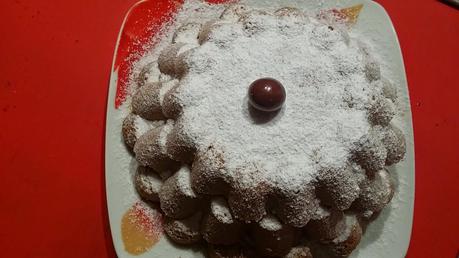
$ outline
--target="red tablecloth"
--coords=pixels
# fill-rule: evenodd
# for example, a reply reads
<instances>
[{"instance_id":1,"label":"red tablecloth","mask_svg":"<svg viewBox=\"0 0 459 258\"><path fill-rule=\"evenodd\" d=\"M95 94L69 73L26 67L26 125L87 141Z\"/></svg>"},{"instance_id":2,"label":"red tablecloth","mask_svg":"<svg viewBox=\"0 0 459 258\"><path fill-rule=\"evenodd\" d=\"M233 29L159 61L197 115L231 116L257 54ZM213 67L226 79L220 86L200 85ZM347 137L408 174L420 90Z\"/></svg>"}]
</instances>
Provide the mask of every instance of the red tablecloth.
<instances>
[{"instance_id":1,"label":"red tablecloth","mask_svg":"<svg viewBox=\"0 0 459 258\"><path fill-rule=\"evenodd\" d=\"M104 123L109 74L117 35L125 13L136 0L90 0L62 1L2 0L0 4L0 243L0 257L115 257L108 227L104 185ZM434 0L409 0L401 1L381 0L380 2L388 11L398 32L405 60L413 108L416 151L416 196L413 232L408 257L455 257L459 247L459 149L459 76L459 11Z\"/></svg>"}]
</instances>

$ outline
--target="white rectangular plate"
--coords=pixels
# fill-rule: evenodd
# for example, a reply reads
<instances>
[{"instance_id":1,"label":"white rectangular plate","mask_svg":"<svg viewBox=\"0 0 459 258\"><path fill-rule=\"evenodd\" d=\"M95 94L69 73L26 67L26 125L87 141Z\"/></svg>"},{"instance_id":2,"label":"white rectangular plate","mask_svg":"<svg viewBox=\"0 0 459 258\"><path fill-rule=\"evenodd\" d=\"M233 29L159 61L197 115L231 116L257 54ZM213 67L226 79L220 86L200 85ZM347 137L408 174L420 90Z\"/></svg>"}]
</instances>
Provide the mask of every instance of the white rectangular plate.
<instances>
[{"instance_id":1,"label":"white rectangular plate","mask_svg":"<svg viewBox=\"0 0 459 258\"><path fill-rule=\"evenodd\" d=\"M352 27L353 33L359 34L367 40L372 41L373 51L384 64L382 68L382 73L392 80L397 86L402 110L402 114L393 122L404 131L407 143L407 152L404 160L389 169L396 181L396 192L391 204L386 207L376 221L369 226L360 244L350 257L369 258L387 257L396 258L405 256L409 244L412 222L414 198L414 178L415 174L414 161L414 146L411 113L408 90L404 66L400 48L394 28L388 15L380 5L370 0L317 0L311 1L289 0L272 1L250 0L244 2L257 7L271 6L292 6L307 10L312 10L347 7L359 4L365 4L357 23ZM105 162L106 190L110 223L114 246L119 257L135 257L125 251L121 234L121 220L126 211L132 206L136 199L130 199L125 196L135 196L131 176L135 165L135 161L124 146L121 133L121 125L125 115L119 110L115 109L115 98L117 83L117 72L113 71L111 76L107 108ZM149 251L137 257L204 257L198 250L185 249L177 247L170 243L165 236Z\"/></svg>"}]
</instances>

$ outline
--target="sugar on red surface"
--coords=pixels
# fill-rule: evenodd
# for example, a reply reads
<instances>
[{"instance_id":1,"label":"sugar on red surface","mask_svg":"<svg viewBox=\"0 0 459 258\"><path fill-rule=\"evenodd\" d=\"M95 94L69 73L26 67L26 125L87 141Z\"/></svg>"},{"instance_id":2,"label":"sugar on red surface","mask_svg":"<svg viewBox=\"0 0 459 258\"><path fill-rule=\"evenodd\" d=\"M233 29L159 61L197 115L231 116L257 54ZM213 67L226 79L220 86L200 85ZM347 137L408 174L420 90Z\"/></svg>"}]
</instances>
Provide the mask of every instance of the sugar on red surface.
<instances>
[{"instance_id":1,"label":"sugar on red surface","mask_svg":"<svg viewBox=\"0 0 459 258\"><path fill-rule=\"evenodd\" d=\"M150 41L153 35L158 32L162 24L173 16L177 9L183 1L142 1L137 4L131 9L124 25L120 39L119 45L116 51L116 57L114 66L114 70L118 73L117 89L115 101L115 106L118 108L124 101L126 97L129 77L131 70L132 64L138 60L142 56L145 51L144 46L151 43Z\"/></svg>"},{"instance_id":2,"label":"sugar on red surface","mask_svg":"<svg viewBox=\"0 0 459 258\"><path fill-rule=\"evenodd\" d=\"M4 0L0 9L0 30L4 36L0 43L0 200L1 214L0 248L3 257L115 257L109 230L105 199L104 176L104 125L109 76L115 44L124 15L137 0L49 1ZM401 1L379 0L390 15L398 33L405 61L414 119L416 162L416 190L413 232L407 257L455 257L458 251L459 207L456 203L459 181L457 174L459 159L457 148L459 144L459 118L457 114L459 52L456 45L459 40L459 11L437 1Z\"/></svg>"}]
</instances>

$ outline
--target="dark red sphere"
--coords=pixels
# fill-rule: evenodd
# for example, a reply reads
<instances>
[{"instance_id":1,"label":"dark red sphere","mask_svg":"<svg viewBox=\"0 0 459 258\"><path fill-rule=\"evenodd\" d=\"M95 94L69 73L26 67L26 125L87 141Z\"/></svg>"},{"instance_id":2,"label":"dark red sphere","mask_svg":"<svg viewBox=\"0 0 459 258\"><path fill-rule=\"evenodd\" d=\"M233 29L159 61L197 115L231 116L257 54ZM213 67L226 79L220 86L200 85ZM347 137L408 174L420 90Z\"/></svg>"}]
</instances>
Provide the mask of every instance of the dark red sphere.
<instances>
[{"instance_id":1,"label":"dark red sphere","mask_svg":"<svg viewBox=\"0 0 459 258\"><path fill-rule=\"evenodd\" d=\"M282 84L278 81L274 79L270 78L263 78L255 81L250 85L248 94L249 96L249 103L255 108L262 111L270 112L275 111L280 109L284 103L286 98L286 93L284 88Z\"/></svg>"}]
</instances>

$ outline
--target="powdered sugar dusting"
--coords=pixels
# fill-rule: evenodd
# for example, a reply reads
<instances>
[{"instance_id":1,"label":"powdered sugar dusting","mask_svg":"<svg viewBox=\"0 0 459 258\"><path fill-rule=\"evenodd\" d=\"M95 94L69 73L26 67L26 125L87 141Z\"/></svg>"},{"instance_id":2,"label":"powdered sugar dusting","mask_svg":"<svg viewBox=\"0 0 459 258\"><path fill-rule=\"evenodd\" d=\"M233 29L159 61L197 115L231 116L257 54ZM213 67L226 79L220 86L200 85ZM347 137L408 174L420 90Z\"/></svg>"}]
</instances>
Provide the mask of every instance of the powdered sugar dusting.
<instances>
[{"instance_id":1,"label":"powdered sugar dusting","mask_svg":"<svg viewBox=\"0 0 459 258\"><path fill-rule=\"evenodd\" d=\"M166 124L163 127L160 133L159 138L159 145L161 148L162 153L167 153L166 150L167 137L172 130L173 129L174 121L172 120L167 120Z\"/></svg>"},{"instance_id":2,"label":"powdered sugar dusting","mask_svg":"<svg viewBox=\"0 0 459 258\"><path fill-rule=\"evenodd\" d=\"M190 170L187 166L183 166L177 173L176 171L177 180L177 184L181 191L186 195L190 197L196 197L196 195L192 189L191 184L191 179Z\"/></svg>"},{"instance_id":3,"label":"powdered sugar dusting","mask_svg":"<svg viewBox=\"0 0 459 258\"><path fill-rule=\"evenodd\" d=\"M267 215L266 217L262 219L259 223L260 226L265 229L271 231L277 231L282 229L282 225L278 219L272 215Z\"/></svg>"},{"instance_id":4,"label":"powdered sugar dusting","mask_svg":"<svg viewBox=\"0 0 459 258\"><path fill-rule=\"evenodd\" d=\"M311 17L303 20L294 19L282 20L282 27L279 28L279 17L252 12L247 16L250 21L249 31L244 23L226 23L216 26L208 41L192 51L187 60L190 70L186 77L181 80L181 87L178 94L184 105L183 122L189 133L202 148L212 144L222 147L229 168L234 171L253 162L263 172L259 174L264 180L285 188L297 187L311 180L317 165L333 167L343 166L348 160L354 143L367 134L370 127L364 106L375 87L371 87L365 73L364 56L357 43L351 40L349 43L339 30L323 24ZM263 77L272 77L282 82L287 92L287 99L284 107L279 114L270 120L261 122L250 112L246 98L248 87L253 81Z\"/></svg>"},{"instance_id":5,"label":"powdered sugar dusting","mask_svg":"<svg viewBox=\"0 0 459 258\"><path fill-rule=\"evenodd\" d=\"M211 210L213 215L218 218L221 222L229 224L233 223L233 219L227 203L225 199L220 197L216 197L218 198L214 198L211 202Z\"/></svg>"},{"instance_id":6,"label":"powdered sugar dusting","mask_svg":"<svg viewBox=\"0 0 459 258\"><path fill-rule=\"evenodd\" d=\"M144 119L139 116L135 116L134 125L136 130L135 131L136 138L138 138L149 130L155 128L164 124L164 122L162 121L149 121Z\"/></svg>"},{"instance_id":7,"label":"powdered sugar dusting","mask_svg":"<svg viewBox=\"0 0 459 258\"><path fill-rule=\"evenodd\" d=\"M159 191L163 183L163 182L159 176L154 173L149 173L151 174L142 174L136 178L140 181L139 183L143 186L144 190L151 194L157 194Z\"/></svg>"},{"instance_id":8,"label":"powdered sugar dusting","mask_svg":"<svg viewBox=\"0 0 459 258\"><path fill-rule=\"evenodd\" d=\"M137 78L141 75L143 68L154 62L156 65L150 66L150 70L145 74L147 82L158 82L156 81L166 82L171 80L170 76L160 73L157 64L158 58L162 50L170 44L174 38L174 31L183 25L190 24L190 23L201 24L218 17L225 7L224 5L213 5L197 0L189 0L184 2L180 10L173 19L163 25L163 28L151 40L150 44L144 47L151 50L146 52L142 58L133 65L128 87L128 95L132 95L137 88ZM186 43L193 43L189 33L183 33L180 35L175 37L175 41Z\"/></svg>"},{"instance_id":9,"label":"powdered sugar dusting","mask_svg":"<svg viewBox=\"0 0 459 258\"><path fill-rule=\"evenodd\" d=\"M179 232L184 235L191 237L199 237L199 233L201 217L202 216L200 212L199 212L186 219L182 220L174 220L174 221L171 226L174 228L172 230Z\"/></svg>"},{"instance_id":10,"label":"powdered sugar dusting","mask_svg":"<svg viewBox=\"0 0 459 258\"><path fill-rule=\"evenodd\" d=\"M163 83L159 93L159 102L161 106L162 106L164 98L166 93L174 87L178 82L178 80L173 80Z\"/></svg>"},{"instance_id":11,"label":"powdered sugar dusting","mask_svg":"<svg viewBox=\"0 0 459 258\"><path fill-rule=\"evenodd\" d=\"M348 239L351 234L353 231L356 225L357 221L355 217L356 216L347 215L344 219L344 226L342 232L341 230L341 234L337 235L339 236L332 241L336 244L337 244L341 243Z\"/></svg>"}]
</instances>

